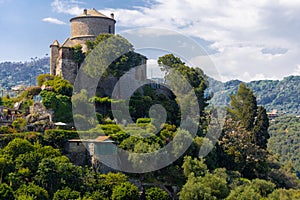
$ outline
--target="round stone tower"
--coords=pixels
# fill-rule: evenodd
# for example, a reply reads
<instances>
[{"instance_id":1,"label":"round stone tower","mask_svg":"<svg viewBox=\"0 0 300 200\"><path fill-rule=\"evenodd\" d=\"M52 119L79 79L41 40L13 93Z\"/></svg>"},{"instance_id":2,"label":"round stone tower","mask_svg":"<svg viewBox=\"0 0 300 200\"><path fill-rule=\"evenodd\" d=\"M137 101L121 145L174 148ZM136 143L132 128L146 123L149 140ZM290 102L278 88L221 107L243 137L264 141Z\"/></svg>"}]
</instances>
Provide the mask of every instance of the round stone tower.
<instances>
[{"instance_id":1,"label":"round stone tower","mask_svg":"<svg viewBox=\"0 0 300 200\"><path fill-rule=\"evenodd\" d=\"M111 14L111 17L108 17L94 9L90 10L85 9L81 15L75 17L70 20L71 24L71 40L88 40L95 39L99 34L103 33L107 33L114 34L115 32L115 25L116 21L114 20L114 16L115 15Z\"/></svg>"}]
</instances>

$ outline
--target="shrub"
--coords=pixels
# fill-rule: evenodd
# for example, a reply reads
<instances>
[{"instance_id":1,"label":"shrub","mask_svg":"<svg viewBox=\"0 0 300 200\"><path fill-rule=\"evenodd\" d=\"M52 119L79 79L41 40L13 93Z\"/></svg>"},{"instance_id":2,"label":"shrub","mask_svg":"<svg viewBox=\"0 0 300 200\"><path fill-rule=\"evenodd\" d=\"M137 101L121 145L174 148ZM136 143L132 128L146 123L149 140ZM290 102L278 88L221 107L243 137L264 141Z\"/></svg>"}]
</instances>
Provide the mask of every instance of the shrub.
<instances>
[{"instance_id":1,"label":"shrub","mask_svg":"<svg viewBox=\"0 0 300 200\"><path fill-rule=\"evenodd\" d=\"M6 184L0 184L0 200L14 200L14 197L12 188L10 187Z\"/></svg>"},{"instance_id":2,"label":"shrub","mask_svg":"<svg viewBox=\"0 0 300 200\"><path fill-rule=\"evenodd\" d=\"M24 185L19 188L16 192L18 196L25 195L33 197L35 199L39 199L48 200L49 198L48 192L45 189L38 186L33 183L28 184L30 185Z\"/></svg>"},{"instance_id":3,"label":"shrub","mask_svg":"<svg viewBox=\"0 0 300 200\"><path fill-rule=\"evenodd\" d=\"M136 122L138 124L146 124L151 123L151 118L138 118Z\"/></svg>"},{"instance_id":4,"label":"shrub","mask_svg":"<svg viewBox=\"0 0 300 200\"><path fill-rule=\"evenodd\" d=\"M49 74L42 74L37 77L37 82L38 86L42 86L44 83L45 82L49 80L53 80L54 78L55 77Z\"/></svg>"},{"instance_id":5,"label":"shrub","mask_svg":"<svg viewBox=\"0 0 300 200\"><path fill-rule=\"evenodd\" d=\"M78 199L80 198L80 192L71 190L71 189L67 187L68 188L66 188L62 190L58 190L54 195L53 200L63 200Z\"/></svg>"},{"instance_id":6,"label":"shrub","mask_svg":"<svg viewBox=\"0 0 300 200\"><path fill-rule=\"evenodd\" d=\"M48 144L57 148L63 149L64 145L66 141L66 140L78 138L78 133L74 131L63 130L53 129L48 129L50 130L46 130L44 134L44 139Z\"/></svg>"},{"instance_id":7,"label":"shrub","mask_svg":"<svg viewBox=\"0 0 300 200\"><path fill-rule=\"evenodd\" d=\"M112 200L121 200L125 199L138 200L139 198L138 188L130 183L128 182L126 182L122 184L114 187L112 194Z\"/></svg>"},{"instance_id":8,"label":"shrub","mask_svg":"<svg viewBox=\"0 0 300 200\"><path fill-rule=\"evenodd\" d=\"M146 190L146 200L168 200L169 198L169 197L166 191L165 191L161 189L156 187L153 187Z\"/></svg>"}]
</instances>

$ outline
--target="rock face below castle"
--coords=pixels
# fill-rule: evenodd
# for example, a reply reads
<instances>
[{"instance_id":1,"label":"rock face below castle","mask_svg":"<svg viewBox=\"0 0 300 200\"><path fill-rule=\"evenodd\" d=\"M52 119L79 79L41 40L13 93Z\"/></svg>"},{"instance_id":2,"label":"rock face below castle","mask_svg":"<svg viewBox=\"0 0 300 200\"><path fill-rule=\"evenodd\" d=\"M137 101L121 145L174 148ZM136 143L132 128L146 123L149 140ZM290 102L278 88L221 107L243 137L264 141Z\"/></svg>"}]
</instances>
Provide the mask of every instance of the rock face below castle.
<instances>
[{"instance_id":1,"label":"rock face below castle","mask_svg":"<svg viewBox=\"0 0 300 200\"><path fill-rule=\"evenodd\" d=\"M51 48L50 57L50 75L56 75L61 76L65 79L70 81L72 85L75 80L79 68L78 64L73 61L72 48L77 45L81 45L84 53L87 49L85 43L88 40L94 40L99 34L104 33L115 34L115 22L113 13L110 18L94 9L90 10L85 9L81 15L75 17L70 20L71 26L71 36L61 45L56 39L50 47Z\"/></svg>"}]
</instances>

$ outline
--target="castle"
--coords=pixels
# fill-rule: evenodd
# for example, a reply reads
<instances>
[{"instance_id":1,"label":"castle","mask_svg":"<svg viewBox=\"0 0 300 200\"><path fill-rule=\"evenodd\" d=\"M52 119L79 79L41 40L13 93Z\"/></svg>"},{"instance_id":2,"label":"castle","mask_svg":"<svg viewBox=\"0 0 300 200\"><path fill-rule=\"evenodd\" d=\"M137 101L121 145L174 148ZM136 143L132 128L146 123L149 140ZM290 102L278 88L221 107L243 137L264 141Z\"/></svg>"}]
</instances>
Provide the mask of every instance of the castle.
<instances>
[{"instance_id":1,"label":"castle","mask_svg":"<svg viewBox=\"0 0 300 200\"><path fill-rule=\"evenodd\" d=\"M68 81L72 84L74 84L79 68L78 64L73 61L72 54L72 48L77 45L81 45L83 53L86 53L87 50L86 41L90 40L94 40L99 34L106 33L111 34L115 34L115 25L116 21L112 13L110 17L106 16L95 9L87 10L85 8L82 14L71 19L70 18L71 28L71 37L67 38L63 44L61 44L56 40L51 44L50 49L51 49L50 56L50 74L60 76ZM145 65L142 69L140 68L136 70L136 79L142 80L146 80L146 57L143 63Z\"/></svg>"}]
</instances>

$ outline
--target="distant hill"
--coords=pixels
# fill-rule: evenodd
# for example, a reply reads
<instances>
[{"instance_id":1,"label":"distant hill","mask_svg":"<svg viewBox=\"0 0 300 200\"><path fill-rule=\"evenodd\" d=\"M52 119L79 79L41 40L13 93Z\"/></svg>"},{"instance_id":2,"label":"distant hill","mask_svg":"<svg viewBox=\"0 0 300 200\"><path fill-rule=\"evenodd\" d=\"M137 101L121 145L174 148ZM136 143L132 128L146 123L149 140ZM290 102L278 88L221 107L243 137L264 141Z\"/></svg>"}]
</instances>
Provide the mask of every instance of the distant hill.
<instances>
[{"instance_id":1,"label":"distant hill","mask_svg":"<svg viewBox=\"0 0 300 200\"><path fill-rule=\"evenodd\" d=\"M285 113L289 114L300 115L300 111L299 107L300 103L300 76L289 76L280 81L278 80L267 80L253 81L246 84L254 91L257 98L258 104L263 106L269 111L276 109L281 113ZM229 95L236 93L236 92L241 81L237 80L233 80L223 83L210 78L209 80L210 88L209 92L213 92L214 96L211 101L213 105L228 105L230 101Z\"/></svg>"},{"instance_id":2,"label":"distant hill","mask_svg":"<svg viewBox=\"0 0 300 200\"><path fill-rule=\"evenodd\" d=\"M13 87L19 85L24 85L28 86L37 84L36 83L36 77L41 74L49 73L50 69L49 68L50 64L48 56L44 58L35 58L28 62L6 62L0 63L0 89L3 90L9 90Z\"/></svg>"}]
</instances>

